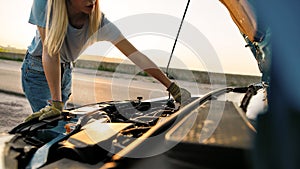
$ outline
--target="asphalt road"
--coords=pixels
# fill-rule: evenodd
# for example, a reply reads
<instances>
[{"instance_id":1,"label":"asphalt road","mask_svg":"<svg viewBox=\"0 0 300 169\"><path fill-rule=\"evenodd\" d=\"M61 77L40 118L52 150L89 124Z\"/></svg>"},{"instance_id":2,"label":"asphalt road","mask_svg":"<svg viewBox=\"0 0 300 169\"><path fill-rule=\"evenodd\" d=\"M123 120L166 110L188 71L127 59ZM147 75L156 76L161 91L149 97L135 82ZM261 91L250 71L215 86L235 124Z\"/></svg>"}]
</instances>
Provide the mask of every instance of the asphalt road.
<instances>
[{"instance_id":1,"label":"asphalt road","mask_svg":"<svg viewBox=\"0 0 300 169\"><path fill-rule=\"evenodd\" d=\"M168 95L167 94L165 87L156 80L151 77L136 76L132 75L125 74L100 71L88 70L86 69L74 68L73 79L73 83L72 96L71 101L77 104L83 104L102 101L113 100L135 99L136 97L140 96L146 99L164 96ZM7 91L10 91L18 93L23 94L21 84L20 75L21 63L12 61L0 60L0 89ZM192 94L203 94L211 90L209 85L199 84L191 82L177 81L180 86L185 88L189 90Z\"/></svg>"},{"instance_id":2,"label":"asphalt road","mask_svg":"<svg viewBox=\"0 0 300 169\"><path fill-rule=\"evenodd\" d=\"M30 106L26 98L25 97L7 93L0 92L0 134L4 132L7 132L15 126L24 120L28 115L32 113Z\"/></svg>"},{"instance_id":3,"label":"asphalt road","mask_svg":"<svg viewBox=\"0 0 300 169\"><path fill-rule=\"evenodd\" d=\"M100 71L87 70L87 69L74 68L73 79L72 94L69 103L80 105L104 101L115 100L122 100L135 99L138 97L143 97L143 99L148 99L166 96L168 95L164 86L154 79L150 77L137 76L125 74ZM4 60L0 60L0 133L6 132L14 126L21 122L22 120L32 112L28 102L23 94L20 77L21 71L21 62L8 61ZM193 82L176 81L180 86L186 88L193 94L200 95L211 91L211 85L192 83Z\"/></svg>"}]
</instances>

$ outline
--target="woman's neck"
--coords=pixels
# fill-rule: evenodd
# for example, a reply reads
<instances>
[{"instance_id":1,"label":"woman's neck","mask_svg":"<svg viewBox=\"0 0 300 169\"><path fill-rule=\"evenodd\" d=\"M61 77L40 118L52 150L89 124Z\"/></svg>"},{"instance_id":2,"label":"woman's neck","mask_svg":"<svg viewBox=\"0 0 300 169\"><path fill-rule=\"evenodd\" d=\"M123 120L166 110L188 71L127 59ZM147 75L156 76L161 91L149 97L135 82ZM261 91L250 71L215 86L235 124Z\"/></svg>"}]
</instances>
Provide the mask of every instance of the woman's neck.
<instances>
[{"instance_id":1,"label":"woman's neck","mask_svg":"<svg viewBox=\"0 0 300 169\"><path fill-rule=\"evenodd\" d=\"M71 2L69 1L67 1L67 8L69 23L74 27L79 29L83 27L84 24L88 18L88 15L80 11L73 8Z\"/></svg>"}]
</instances>

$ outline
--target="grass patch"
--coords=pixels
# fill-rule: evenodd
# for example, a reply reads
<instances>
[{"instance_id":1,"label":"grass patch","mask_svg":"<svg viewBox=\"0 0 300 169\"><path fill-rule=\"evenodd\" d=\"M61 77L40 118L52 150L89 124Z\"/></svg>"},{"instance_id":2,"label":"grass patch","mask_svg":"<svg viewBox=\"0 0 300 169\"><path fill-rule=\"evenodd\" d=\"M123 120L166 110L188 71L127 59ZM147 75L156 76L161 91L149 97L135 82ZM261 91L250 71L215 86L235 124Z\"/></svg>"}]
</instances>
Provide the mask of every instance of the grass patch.
<instances>
[{"instance_id":1,"label":"grass patch","mask_svg":"<svg viewBox=\"0 0 300 169\"><path fill-rule=\"evenodd\" d=\"M147 73L142 71L143 72L140 72L136 75L144 76L148 76L148 74Z\"/></svg>"},{"instance_id":2,"label":"grass patch","mask_svg":"<svg viewBox=\"0 0 300 169\"><path fill-rule=\"evenodd\" d=\"M2 60L6 60L15 61L21 62L24 60L21 58L14 58L2 56L0 56L1 61Z\"/></svg>"},{"instance_id":3,"label":"grass patch","mask_svg":"<svg viewBox=\"0 0 300 169\"><path fill-rule=\"evenodd\" d=\"M101 65L99 66L98 66L97 70L103 71L114 72L115 72L115 69L111 68L109 68L105 67Z\"/></svg>"}]
</instances>

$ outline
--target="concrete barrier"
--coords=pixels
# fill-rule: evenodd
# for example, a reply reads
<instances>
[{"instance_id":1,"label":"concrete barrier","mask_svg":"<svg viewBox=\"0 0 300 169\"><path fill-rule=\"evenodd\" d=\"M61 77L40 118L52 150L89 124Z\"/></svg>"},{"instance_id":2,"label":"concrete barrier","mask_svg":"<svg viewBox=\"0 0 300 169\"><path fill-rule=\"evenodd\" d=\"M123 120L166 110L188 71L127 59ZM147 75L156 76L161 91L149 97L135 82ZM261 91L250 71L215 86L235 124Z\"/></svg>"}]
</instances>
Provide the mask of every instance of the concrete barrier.
<instances>
[{"instance_id":1,"label":"concrete barrier","mask_svg":"<svg viewBox=\"0 0 300 169\"><path fill-rule=\"evenodd\" d=\"M226 74L216 73L201 71L192 70L174 69L169 69L169 75L174 79L180 80L191 81L206 84L224 84L226 80L227 86L246 86L250 84L260 82L260 76L243 75L233 74ZM135 65L126 63L119 63L103 61L94 61L88 60L80 59L75 62L75 67L90 69L114 72L129 74L141 75L145 76L148 75ZM25 55L21 53L16 53L0 52L0 58L5 59L22 61ZM161 68L165 73L165 68Z\"/></svg>"},{"instance_id":2,"label":"concrete barrier","mask_svg":"<svg viewBox=\"0 0 300 169\"><path fill-rule=\"evenodd\" d=\"M226 83L228 87L229 86L246 86L250 84L260 82L261 77L259 76L244 75L230 74L226 74L216 73L201 71L192 70L174 69L170 68L172 69L169 69L169 75L174 79L181 80L190 81L207 84L222 84ZM124 63L120 64L121 63L103 62L99 62L87 60L77 60L75 64L75 67L92 69L102 70L121 73L131 74L146 75L146 73L136 66L136 65ZM165 72L166 68L160 68Z\"/></svg>"},{"instance_id":3,"label":"concrete barrier","mask_svg":"<svg viewBox=\"0 0 300 169\"><path fill-rule=\"evenodd\" d=\"M14 60L18 61L22 61L24 59L25 55L25 53L19 53L5 52L0 52L0 58L3 59Z\"/></svg>"}]
</instances>

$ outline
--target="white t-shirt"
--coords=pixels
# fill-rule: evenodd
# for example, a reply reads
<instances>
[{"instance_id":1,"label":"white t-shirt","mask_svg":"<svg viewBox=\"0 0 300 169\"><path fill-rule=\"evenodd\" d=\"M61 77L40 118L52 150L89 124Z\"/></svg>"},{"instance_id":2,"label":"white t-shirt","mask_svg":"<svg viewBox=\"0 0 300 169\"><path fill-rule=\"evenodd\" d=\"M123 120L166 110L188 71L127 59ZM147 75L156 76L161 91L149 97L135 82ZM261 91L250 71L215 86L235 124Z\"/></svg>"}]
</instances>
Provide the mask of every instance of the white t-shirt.
<instances>
[{"instance_id":1,"label":"white t-shirt","mask_svg":"<svg viewBox=\"0 0 300 169\"><path fill-rule=\"evenodd\" d=\"M61 61L62 63L75 61L79 56L81 52L83 52L88 46L92 44L89 40L90 40L88 29L88 20L82 28L78 29L69 24L66 37L60 51ZM112 23L106 18L104 14L102 14L102 19L101 24L99 27L98 33L96 41L109 41L113 43L119 41L122 36L120 30ZM47 0L34 0L32 7L30 16L29 23L45 28L46 24ZM42 56L42 44L40 36L37 29L36 34L28 48L28 52L33 56Z\"/></svg>"}]
</instances>

